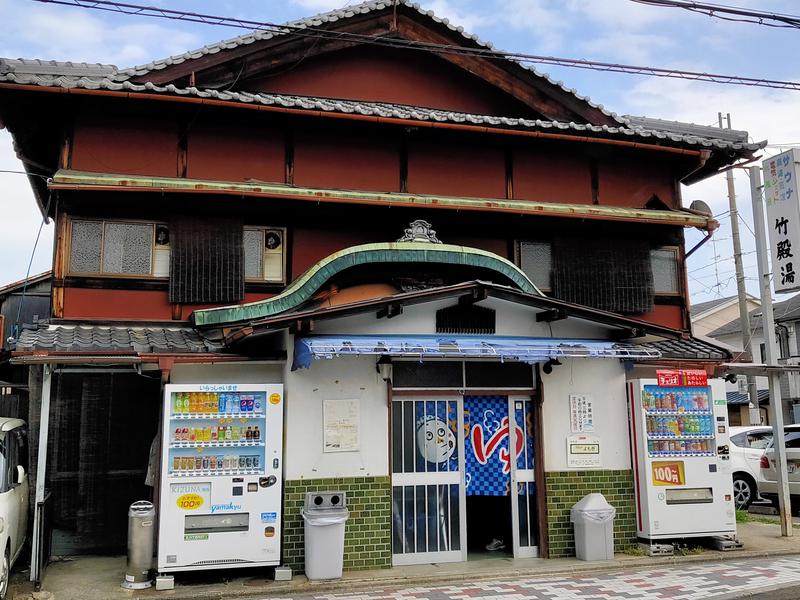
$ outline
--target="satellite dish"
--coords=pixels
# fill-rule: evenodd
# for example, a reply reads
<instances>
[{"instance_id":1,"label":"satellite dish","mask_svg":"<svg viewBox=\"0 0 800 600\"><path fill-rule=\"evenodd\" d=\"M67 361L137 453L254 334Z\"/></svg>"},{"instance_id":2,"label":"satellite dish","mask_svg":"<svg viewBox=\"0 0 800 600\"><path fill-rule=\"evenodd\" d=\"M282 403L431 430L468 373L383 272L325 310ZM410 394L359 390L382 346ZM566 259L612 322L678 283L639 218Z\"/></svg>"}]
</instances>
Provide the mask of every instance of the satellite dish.
<instances>
[{"instance_id":1,"label":"satellite dish","mask_svg":"<svg viewBox=\"0 0 800 600\"><path fill-rule=\"evenodd\" d=\"M712 216L713 212L707 203L701 200L694 200L691 204L689 208L694 211L707 214L707 215Z\"/></svg>"}]
</instances>

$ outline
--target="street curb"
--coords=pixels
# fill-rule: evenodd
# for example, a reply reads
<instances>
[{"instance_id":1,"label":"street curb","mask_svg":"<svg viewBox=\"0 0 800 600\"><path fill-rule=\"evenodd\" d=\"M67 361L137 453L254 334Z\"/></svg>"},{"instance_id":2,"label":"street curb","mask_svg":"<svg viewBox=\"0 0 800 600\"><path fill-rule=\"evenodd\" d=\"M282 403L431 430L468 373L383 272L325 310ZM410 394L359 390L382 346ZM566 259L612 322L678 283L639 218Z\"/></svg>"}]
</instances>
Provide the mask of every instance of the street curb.
<instances>
[{"instance_id":1,"label":"street curb","mask_svg":"<svg viewBox=\"0 0 800 600\"><path fill-rule=\"evenodd\" d=\"M238 587L233 589L201 591L194 585L180 586L170 592L155 592L151 589L147 594L126 596L132 600L150 600L161 597L167 597L171 600L221 600L231 598L263 598L301 596L313 596L322 593L344 594L356 591L437 585L462 584L490 580L504 580L525 578L542 579L568 575L589 574L635 569L670 567L680 564L700 564L704 563L790 556L800 556L799 551L754 551L739 550L727 552L711 551L701 555L633 558L570 566L553 565L551 569L533 568L508 568L471 574L461 573L426 574L420 576L396 575L378 576L362 579L346 579L312 582L306 580L287 582L267 581L264 586Z\"/></svg>"}]
</instances>

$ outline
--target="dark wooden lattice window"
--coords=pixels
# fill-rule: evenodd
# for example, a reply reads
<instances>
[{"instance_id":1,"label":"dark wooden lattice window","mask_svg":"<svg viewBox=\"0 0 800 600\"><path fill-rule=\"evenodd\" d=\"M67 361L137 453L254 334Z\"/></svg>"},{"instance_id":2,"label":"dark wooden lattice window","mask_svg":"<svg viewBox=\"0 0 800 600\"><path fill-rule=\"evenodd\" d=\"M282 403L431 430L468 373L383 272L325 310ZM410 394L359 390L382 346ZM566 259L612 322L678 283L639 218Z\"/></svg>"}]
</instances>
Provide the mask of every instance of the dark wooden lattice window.
<instances>
[{"instance_id":1,"label":"dark wooden lattice window","mask_svg":"<svg viewBox=\"0 0 800 600\"><path fill-rule=\"evenodd\" d=\"M469 304L459 304L441 309L436 312L436 333L467 334L494 334L496 318L495 311L491 309Z\"/></svg>"},{"instance_id":2,"label":"dark wooden lattice window","mask_svg":"<svg viewBox=\"0 0 800 600\"><path fill-rule=\"evenodd\" d=\"M223 303L236 302L244 298L243 224L242 220L217 218L207 219L180 217L170 224L171 241L170 303Z\"/></svg>"},{"instance_id":3,"label":"dark wooden lattice window","mask_svg":"<svg viewBox=\"0 0 800 600\"><path fill-rule=\"evenodd\" d=\"M618 313L642 313L652 310L654 303L654 284L649 245L644 241L614 239L610 240L564 238L553 241L553 269L552 276L554 296L566 301Z\"/></svg>"}]
</instances>

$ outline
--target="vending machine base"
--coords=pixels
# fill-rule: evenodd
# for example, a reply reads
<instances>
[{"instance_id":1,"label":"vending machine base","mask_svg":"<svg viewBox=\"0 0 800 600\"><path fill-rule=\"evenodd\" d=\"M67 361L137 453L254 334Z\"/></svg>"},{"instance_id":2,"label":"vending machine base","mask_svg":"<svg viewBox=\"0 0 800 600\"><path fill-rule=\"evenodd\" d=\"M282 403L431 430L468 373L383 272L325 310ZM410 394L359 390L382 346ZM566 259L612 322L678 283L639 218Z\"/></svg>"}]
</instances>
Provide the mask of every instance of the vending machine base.
<instances>
[{"instance_id":1,"label":"vending machine base","mask_svg":"<svg viewBox=\"0 0 800 600\"><path fill-rule=\"evenodd\" d=\"M737 536L717 536L710 538L713 548L720 551L728 551L743 549L743 543L739 540Z\"/></svg>"},{"instance_id":2,"label":"vending machine base","mask_svg":"<svg viewBox=\"0 0 800 600\"><path fill-rule=\"evenodd\" d=\"M674 546L671 544L666 544L654 542L645 542L647 541L638 543L640 548L647 556L672 556L674 553Z\"/></svg>"},{"instance_id":3,"label":"vending machine base","mask_svg":"<svg viewBox=\"0 0 800 600\"><path fill-rule=\"evenodd\" d=\"M174 576L170 575L159 574L156 578L156 584L155 588L159 591L172 590L174 589Z\"/></svg>"}]
</instances>

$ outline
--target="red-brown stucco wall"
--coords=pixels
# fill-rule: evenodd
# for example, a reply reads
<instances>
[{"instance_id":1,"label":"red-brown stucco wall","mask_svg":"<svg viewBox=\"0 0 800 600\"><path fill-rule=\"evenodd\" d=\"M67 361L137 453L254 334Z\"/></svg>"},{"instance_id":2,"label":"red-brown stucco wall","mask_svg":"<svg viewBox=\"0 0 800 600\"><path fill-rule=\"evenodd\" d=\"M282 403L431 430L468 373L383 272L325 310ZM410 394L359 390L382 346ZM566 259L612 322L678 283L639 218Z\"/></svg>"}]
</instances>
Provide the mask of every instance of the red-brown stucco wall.
<instances>
[{"instance_id":1,"label":"red-brown stucco wall","mask_svg":"<svg viewBox=\"0 0 800 600\"><path fill-rule=\"evenodd\" d=\"M419 53L410 53L397 49L371 47L368 53L361 48L354 48L307 59L297 66L277 75L242 82L241 89L279 93L393 103L443 109L451 111L518 117L536 115L532 109L482 80L442 60Z\"/></svg>"},{"instance_id":2,"label":"red-brown stucco wall","mask_svg":"<svg viewBox=\"0 0 800 600\"><path fill-rule=\"evenodd\" d=\"M85 116L77 119L74 128L71 162L73 169L83 171L174 177L178 175L178 127L175 122L141 118L133 116L113 119L109 117L93 116Z\"/></svg>"}]
</instances>

